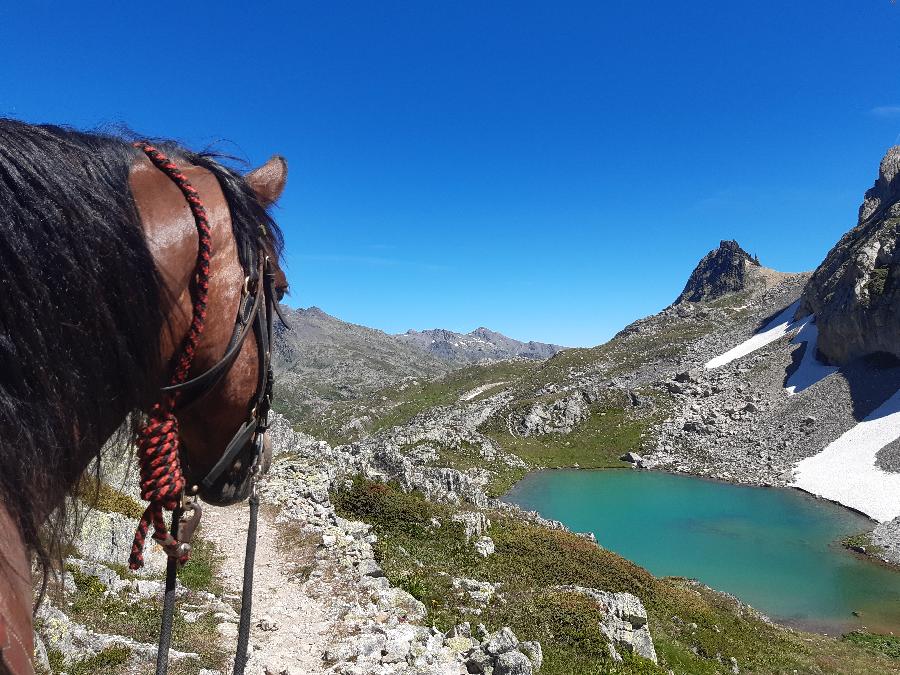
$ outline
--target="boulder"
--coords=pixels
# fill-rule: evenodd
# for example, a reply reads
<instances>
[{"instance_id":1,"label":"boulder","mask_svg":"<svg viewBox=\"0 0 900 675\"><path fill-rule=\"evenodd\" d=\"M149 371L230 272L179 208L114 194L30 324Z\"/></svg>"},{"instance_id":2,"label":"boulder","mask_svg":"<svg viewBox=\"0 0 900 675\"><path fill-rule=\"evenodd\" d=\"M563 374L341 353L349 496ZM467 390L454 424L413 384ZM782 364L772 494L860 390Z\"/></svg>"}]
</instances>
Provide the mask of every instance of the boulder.
<instances>
[{"instance_id":1,"label":"boulder","mask_svg":"<svg viewBox=\"0 0 900 675\"><path fill-rule=\"evenodd\" d=\"M530 675L534 672L533 665L527 656L518 651L510 651L501 654L497 657L494 663L493 675Z\"/></svg>"},{"instance_id":2,"label":"boulder","mask_svg":"<svg viewBox=\"0 0 900 675\"><path fill-rule=\"evenodd\" d=\"M642 456L636 453L632 452L627 452L618 458L622 461L628 462L640 466L643 464L643 460Z\"/></svg>"}]
</instances>

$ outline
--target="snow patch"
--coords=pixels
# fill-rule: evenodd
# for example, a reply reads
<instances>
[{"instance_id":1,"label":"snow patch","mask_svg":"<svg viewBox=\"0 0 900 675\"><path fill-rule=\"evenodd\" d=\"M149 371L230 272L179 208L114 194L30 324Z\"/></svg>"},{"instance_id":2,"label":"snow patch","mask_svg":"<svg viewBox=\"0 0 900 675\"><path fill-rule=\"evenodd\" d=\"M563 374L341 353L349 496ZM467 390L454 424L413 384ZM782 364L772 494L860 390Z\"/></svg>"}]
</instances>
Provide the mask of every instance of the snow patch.
<instances>
[{"instance_id":1,"label":"snow patch","mask_svg":"<svg viewBox=\"0 0 900 675\"><path fill-rule=\"evenodd\" d=\"M886 522L900 515L900 474L883 471L875 465L877 452L900 436L900 390L899 390L860 422L826 447L818 454L800 461L795 468L794 486L816 495L858 510L881 522Z\"/></svg>"},{"instance_id":2,"label":"snow patch","mask_svg":"<svg viewBox=\"0 0 900 675\"><path fill-rule=\"evenodd\" d=\"M785 388L788 395L799 393L828 376L838 371L837 367L826 365L816 358L818 331L814 318L810 315L796 323L802 323L796 336L791 340L791 344L798 345L805 342L806 344L802 359L796 370L788 377Z\"/></svg>"},{"instance_id":3,"label":"snow patch","mask_svg":"<svg viewBox=\"0 0 900 675\"><path fill-rule=\"evenodd\" d=\"M799 305L799 300L784 310L758 332L742 343L721 355L710 360L704 367L709 370L720 367L757 350L786 335L797 327L804 319L792 323L792 318Z\"/></svg>"}]
</instances>

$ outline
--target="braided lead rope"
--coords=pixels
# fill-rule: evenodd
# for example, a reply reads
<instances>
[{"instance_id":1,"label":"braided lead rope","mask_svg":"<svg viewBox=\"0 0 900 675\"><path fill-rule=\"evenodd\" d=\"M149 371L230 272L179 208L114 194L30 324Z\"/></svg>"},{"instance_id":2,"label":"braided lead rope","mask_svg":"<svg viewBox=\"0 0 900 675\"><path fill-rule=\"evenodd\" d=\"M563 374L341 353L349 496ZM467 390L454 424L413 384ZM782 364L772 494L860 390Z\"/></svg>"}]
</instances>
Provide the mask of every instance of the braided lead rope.
<instances>
[{"instance_id":1,"label":"braided lead rope","mask_svg":"<svg viewBox=\"0 0 900 675\"><path fill-rule=\"evenodd\" d=\"M179 543L168 530L163 517L163 510L174 511L179 507L185 483L180 464L178 422L173 412L180 392L175 391L166 395L152 407L147 420L139 432L138 449L141 496L148 504L137 526L128 565L133 571L143 566L143 549L150 523L154 528L153 538L161 544L170 558L178 558L181 563L187 562L189 553L179 549ZM205 209L196 190L177 166L159 150L147 142L136 142L135 146L143 151L152 163L175 183L186 199L193 215L199 236L199 244L191 292L193 303L193 316L188 332L183 340L169 385L179 385L187 379L200 338L204 330L208 298L211 249L211 234Z\"/></svg>"}]
</instances>

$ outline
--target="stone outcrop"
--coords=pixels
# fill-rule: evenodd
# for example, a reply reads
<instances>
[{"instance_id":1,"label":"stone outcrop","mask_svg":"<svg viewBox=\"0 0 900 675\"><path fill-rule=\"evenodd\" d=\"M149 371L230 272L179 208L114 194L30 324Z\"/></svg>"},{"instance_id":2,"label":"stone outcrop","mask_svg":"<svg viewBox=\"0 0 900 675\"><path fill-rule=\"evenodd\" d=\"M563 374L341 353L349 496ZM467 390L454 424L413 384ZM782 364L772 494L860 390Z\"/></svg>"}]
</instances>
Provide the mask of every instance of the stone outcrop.
<instances>
[{"instance_id":1,"label":"stone outcrop","mask_svg":"<svg viewBox=\"0 0 900 675\"><path fill-rule=\"evenodd\" d=\"M868 190L860 207L857 225L840 239L813 274L803 295L797 318L814 313L819 333L818 352L833 364L844 364L858 357L883 352L900 358L900 277L900 251L897 246L900 207L900 146L894 146L882 159L878 177L873 187Z\"/></svg>"},{"instance_id":2,"label":"stone outcrop","mask_svg":"<svg viewBox=\"0 0 900 675\"><path fill-rule=\"evenodd\" d=\"M577 593L588 597L595 601L604 615L599 627L601 631L609 640L610 653L614 660L621 661L621 650L632 653L657 663L657 657L648 625L647 613L641 601L635 596L627 592L613 593L585 587L571 585L558 587L560 591Z\"/></svg>"},{"instance_id":3,"label":"stone outcrop","mask_svg":"<svg viewBox=\"0 0 900 675\"><path fill-rule=\"evenodd\" d=\"M727 241L723 240L718 247L703 257L690 276L684 289L676 302L695 302L714 299L730 293L744 290L748 285L750 277L750 269L760 267L759 261L748 253L734 240Z\"/></svg>"},{"instance_id":4,"label":"stone outcrop","mask_svg":"<svg viewBox=\"0 0 900 675\"><path fill-rule=\"evenodd\" d=\"M526 436L549 434L568 434L580 423L586 419L590 413L585 397L579 391L549 403L540 402L533 404L527 412L514 422L515 431L522 436Z\"/></svg>"}]
</instances>

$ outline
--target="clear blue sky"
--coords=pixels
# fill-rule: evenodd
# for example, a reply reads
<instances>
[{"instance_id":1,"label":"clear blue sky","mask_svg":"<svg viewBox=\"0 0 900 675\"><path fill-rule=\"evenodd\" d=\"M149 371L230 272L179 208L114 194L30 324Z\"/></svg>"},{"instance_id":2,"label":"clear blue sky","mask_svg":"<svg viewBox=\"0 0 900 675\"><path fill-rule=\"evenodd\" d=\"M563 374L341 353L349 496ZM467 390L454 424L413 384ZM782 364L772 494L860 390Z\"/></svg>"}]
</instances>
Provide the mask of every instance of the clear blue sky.
<instances>
[{"instance_id":1,"label":"clear blue sky","mask_svg":"<svg viewBox=\"0 0 900 675\"><path fill-rule=\"evenodd\" d=\"M814 268L841 234L855 224L856 210L886 148L900 141L900 8L886 0L848 0L705 2L407 2L177 3L160 10L149 4L4 3L0 13L0 114L89 128L120 121L147 135L165 135L198 147L226 138L221 147L259 164L276 151L290 160L291 179L277 216L286 233L293 305L316 305L343 319L392 331L440 326L466 332L482 324L519 338L586 346L602 342L629 321L659 310L675 298L696 261L723 238L735 238L765 264L788 272Z\"/></svg>"}]
</instances>

